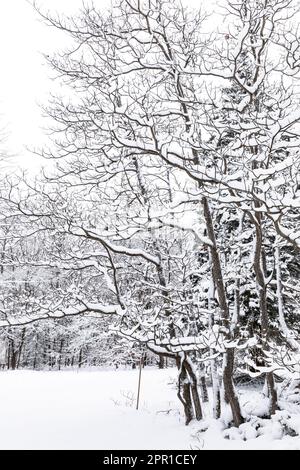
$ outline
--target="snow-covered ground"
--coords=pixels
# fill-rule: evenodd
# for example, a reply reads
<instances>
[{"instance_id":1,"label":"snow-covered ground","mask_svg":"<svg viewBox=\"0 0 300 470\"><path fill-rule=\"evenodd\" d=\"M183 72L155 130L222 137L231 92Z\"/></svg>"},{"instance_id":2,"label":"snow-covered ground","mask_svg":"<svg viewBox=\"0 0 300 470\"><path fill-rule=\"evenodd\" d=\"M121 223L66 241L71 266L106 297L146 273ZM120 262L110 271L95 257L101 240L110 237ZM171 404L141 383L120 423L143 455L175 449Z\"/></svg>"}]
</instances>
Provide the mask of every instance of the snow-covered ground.
<instances>
[{"instance_id":1,"label":"snow-covered ground","mask_svg":"<svg viewBox=\"0 0 300 470\"><path fill-rule=\"evenodd\" d=\"M96 371L32 372L26 371L0 372L0 449L173 449L300 449L300 437L282 436L277 420L283 420L281 415L266 426L264 435L244 441L243 436L250 437L255 434L254 428L247 423L243 431L230 430L229 434L230 440L225 438L221 423L208 419L200 423L196 422L186 428L174 385L176 370L145 369L142 373L142 380L140 410L135 410L138 378L138 370ZM243 390L240 398L246 407L256 406L259 397L252 392L252 403L249 399L249 392ZM300 416L293 415L294 428L300 427ZM209 424L208 430L201 432Z\"/></svg>"}]
</instances>

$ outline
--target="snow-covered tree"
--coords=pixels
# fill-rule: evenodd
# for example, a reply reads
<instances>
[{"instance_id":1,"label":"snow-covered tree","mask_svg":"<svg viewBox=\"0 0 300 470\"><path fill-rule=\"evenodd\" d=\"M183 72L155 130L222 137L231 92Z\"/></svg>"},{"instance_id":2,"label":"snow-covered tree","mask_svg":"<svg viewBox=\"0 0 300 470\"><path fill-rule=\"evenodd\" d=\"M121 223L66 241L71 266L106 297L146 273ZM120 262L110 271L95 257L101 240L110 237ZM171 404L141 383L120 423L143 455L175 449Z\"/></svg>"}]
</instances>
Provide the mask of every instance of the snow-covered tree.
<instances>
[{"instance_id":1,"label":"snow-covered tree","mask_svg":"<svg viewBox=\"0 0 300 470\"><path fill-rule=\"evenodd\" d=\"M299 95L297 86L299 67L296 29L288 22L295 12L291 0L226 0L223 16L227 31L207 34L204 14L167 0L120 0L104 13L91 6L84 6L78 18L66 18L40 13L47 22L69 34L75 44L49 61L62 80L62 95L51 101L48 111L54 122L55 148L41 152L58 163L38 181L19 187L12 185L6 202L11 211L17 211L23 223L18 239L40 239L41 234L46 233L36 265L58 276L54 288L48 285L43 299L35 294L36 311L26 312L29 322L42 318L85 315L84 322L98 320L107 333L107 321L101 324L103 315L109 315L112 333L156 354L174 360L178 368L178 396L183 404L187 423L202 416L200 384L205 398L205 378L212 381L214 415L218 418L227 402L230 406L234 425L239 426L245 419L234 385L234 376L240 373L265 376L265 393L270 397L269 416L278 408L276 376L295 377L299 372L293 362L299 351L299 295L296 287L299 276ZM24 325L24 315L14 316L8 306L3 311L2 326ZM34 266L31 253L27 257L27 265Z\"/></svg>"}]
</instances>

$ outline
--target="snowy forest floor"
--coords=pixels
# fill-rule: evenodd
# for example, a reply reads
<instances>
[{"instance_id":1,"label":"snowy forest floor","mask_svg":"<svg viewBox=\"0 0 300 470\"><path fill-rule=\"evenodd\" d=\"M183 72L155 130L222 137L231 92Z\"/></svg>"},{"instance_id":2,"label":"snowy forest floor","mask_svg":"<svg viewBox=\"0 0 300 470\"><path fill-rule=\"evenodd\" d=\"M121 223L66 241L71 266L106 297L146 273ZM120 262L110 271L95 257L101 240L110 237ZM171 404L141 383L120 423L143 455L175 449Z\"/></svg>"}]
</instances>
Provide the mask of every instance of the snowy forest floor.
<instances>
[{"instance_id":1,"label":"snowy forest floor","mask_svg":"<svg viewBox=\"0 0 300 470\"><path fill-rule=\"evenodd\" d=\"M189 427L185 426L182 410L176 394L175 383L177 371L173 369L162 370L147 368L142 371L140 410L135 410L138 378L138 370L98 370L64 371L60 372L2 371L0 375L0 449L7 449L189 449L300 449L300 436L282 435L282 411L271 421L265 419L264 434L258 437L243 440L243 436L251 437L255 435L254 427L247 423L242 431L232 428L224 432L222 422L207 418L200 422L193 422ZM244 387L239 390L242 405L249 412L253 409L259 411L264 409L264 400L259 392ZM289 419L295 429L300 431L300 415L296 405L290 404ZM208 416L209 411L206 407L204 415Z\"/></svg>"}]
</instances>

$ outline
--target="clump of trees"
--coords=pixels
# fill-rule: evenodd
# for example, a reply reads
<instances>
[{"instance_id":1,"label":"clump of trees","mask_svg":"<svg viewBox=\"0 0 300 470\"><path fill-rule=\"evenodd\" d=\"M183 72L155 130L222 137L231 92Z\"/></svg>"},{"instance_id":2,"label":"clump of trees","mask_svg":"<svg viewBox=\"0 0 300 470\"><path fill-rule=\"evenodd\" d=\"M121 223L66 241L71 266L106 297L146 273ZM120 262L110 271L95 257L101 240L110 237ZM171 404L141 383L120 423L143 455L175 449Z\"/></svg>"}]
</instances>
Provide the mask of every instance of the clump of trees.
<instances>
[{"instance_id":1,"label":"clump of trees","mask_svg":"<svg viewBox=\"0 0 300 470\"><path fill-rule=\"evenodd\" d=\"M12 232L13 248L9 252L3 234L2 251L2 278L12 275L15 264L24 278L38 273L39 282L32 293L22 287L12 298L9 288L3 288L0 325L6 327L31 323L41 318L81 316L83 328L111 334L136 343L161 358L171 358L178 366L178 396L183 405L186 422L202 418L202 400L207 400L206 382L212 383L214 416L218 419L227 403L231 407L233 425L238 426L245 420L233 382L238 374L265 378L264 392L269 398L269 416L278 410L278 380L299 381L299 249L300 245L299 218L300 193L299 170L299 94L298 89L300 48L295 24L291 23L296 5L291 0L226 0L222 18L227 32L207 34L205 13L183 7L179 2L164 0L120 0L104 13L93 6L84 6L78 18L62 18L40 12L46 22L70 35L74 45L48 61L61 78L64 95L52 100L47 111L54 121L55 145L41 154L55 162L55 169L49 170L35 182L9 181L3 199L5 227Z\"/></svg>"}]
</instances>

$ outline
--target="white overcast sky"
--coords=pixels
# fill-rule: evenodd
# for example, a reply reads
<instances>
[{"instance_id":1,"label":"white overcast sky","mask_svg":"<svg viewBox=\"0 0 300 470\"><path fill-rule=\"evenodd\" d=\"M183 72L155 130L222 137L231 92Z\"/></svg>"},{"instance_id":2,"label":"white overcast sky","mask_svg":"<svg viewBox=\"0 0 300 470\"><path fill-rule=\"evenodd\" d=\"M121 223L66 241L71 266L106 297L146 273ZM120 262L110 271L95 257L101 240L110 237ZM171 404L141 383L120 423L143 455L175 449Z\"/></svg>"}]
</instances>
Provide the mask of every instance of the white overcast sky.
<instances>
[{"instance_id":1,"label":"white overcast sky","mask_svg":"<svg viewBox=\"0 0 300 470\"><path fill-rule=\"evenodd\" d=\"M44 25L28 0L0 0L0 52L1 62L0 85L0 109L1 121L6 127L9 135L6 145L7 149L18 156L17 161L24 167L32 167L36 161L25 148L42 145L46 138L42 130L46 124L41 115L39 104L45 104L50 90L55 86L49 77L51 73L41 53L50 54L63 46L66 39L65 34ZM82 4L82 0L38 0L38 4L46 10L69 14L76 13ZM206 5L211 4L211 0L185 0L185 3L195 6L200 3ZM110 4L110 0L94 0L95 5L102 7Z\"/></svg>"},{"instance_id":2,"label":"white overcast sky","mask_svg":"<svg viewBox=\"0 0 300 470\"><path fill-rule=\"evenodd\" d=\"M0 86L0 107L1 121L7 130L8 136L6 147L10 152L19 155L18 160L26 166L32 163L32 159L25 148L41 145L44 139L42 129L45 124L42 119L39 104L46 103L49 90L53 86L49 77L51 73L41 53L49 54L62 46L65 39L64 35L60 32L43 24L31 5L27 0L0 0L0 51L1 63ZM46 9L69 13L75 12L81 6L81 0L39 0L38 4Z\"/></svg>"}]
</instances>

